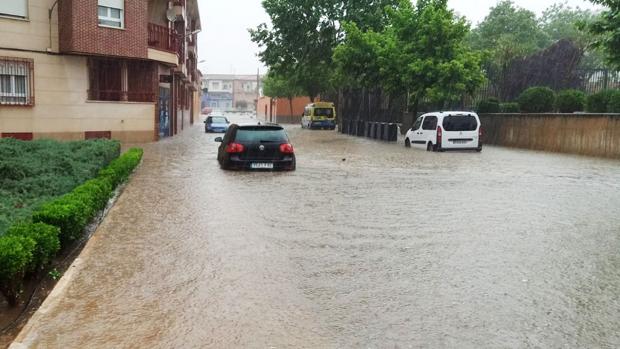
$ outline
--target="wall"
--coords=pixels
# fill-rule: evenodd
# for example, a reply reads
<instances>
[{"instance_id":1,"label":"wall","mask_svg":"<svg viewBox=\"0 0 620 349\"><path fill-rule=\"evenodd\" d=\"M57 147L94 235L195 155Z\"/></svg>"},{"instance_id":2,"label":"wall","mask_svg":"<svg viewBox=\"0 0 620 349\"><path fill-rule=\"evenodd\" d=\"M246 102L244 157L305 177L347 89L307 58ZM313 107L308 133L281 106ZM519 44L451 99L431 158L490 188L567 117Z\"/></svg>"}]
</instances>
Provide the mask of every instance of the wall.
<instances>
[{"instance_id":1,"label":"wall","mask_svg":"<svg viewBox=\"0 0 620 349\"><path fill-rule=\"evenodd\" d=\"M480 116L484 131L484 137L485 143L505 146L546 151L615 158L620 158L620 114L605 114L601 115L587 114L485 114Z\"/></svg>"},{"instance_id":2,"label":"wall","mask_svg":"<svg viewBox=\"0 0 620 349\"><path fill-rule=\"evenodd\" d=\"M54 55L39 53L0 50L0 56L29 58L34 60L35 89L35 107L16 107L0 106L0 133L34 133L34 138L75 139L83 139L85 131L112 131L112 137L127 142L146 142L154 140L155 118L155 103L92 102L87 101L88 79L87 57Z\"/></svg>"},{"instance_id":3,"label":"wall","mask_svg":"<svg viewBox=\"0 0 620 349\"><path fill-rule=\"evenodd\" d=\"M302 115L306 106L311 103L310 98L306 97L297 97L293 99L293 109L291 113L290 103L288 99L284 98L273 99L269 97L260 97L258 104L257 117L259 120L263 120L271 122L297 124L301 122ZM267 113L265 113L265 107L267 107Z\"/></svg>"},{"instance_id":4,"label":"wall","mask_svg":"<svg viewBox=\"0 0 620 349\"><path fill-rule=\"evenodd\" d=\"M147 58L148 38L148 5L146 0L125 0L124 23L125 27L121 29L102 27L98 26L98 15L97 10L98 0L64 0L59 2L58 7L59 17L64 19L60 22L60 50L66 53L89 54L135 58Z\"/></svg>"},{"instance_id":5,"label":"wall","mask_svg":"<svg viewBox=\"0 0 620 349\"><path fill-rule=\"evenodd\" d=\"M256 89L257 84L256 79L252 80L234 80L233 85L233 108L238 109L244 109L242 108L237 108L238 102L245 102L247 106L246 110L255 110L255 102L257 98L257 89ZM247 92L243 87L244 84L250 84L255 88L249 89Z\"/></svg>"},{"instance_id":6,"label":"wall","mask_svg":"<svg viewBox=\"0 0 620 349\"><path fill-rule=\"evenodd\" d=\"M28 5L28 19L25 20L0 17L0 30L2 33L0 36L0 48L14 48L24 50L32 50L44 52L49 48L50 36L50 25L48 16L48 12L55 0L29 0ZM58 12L55 10L52 17L52 47L53 51L58 52ZM0 0L1 1L12 1L10 0Z\"/></svg>"}]
</instances>

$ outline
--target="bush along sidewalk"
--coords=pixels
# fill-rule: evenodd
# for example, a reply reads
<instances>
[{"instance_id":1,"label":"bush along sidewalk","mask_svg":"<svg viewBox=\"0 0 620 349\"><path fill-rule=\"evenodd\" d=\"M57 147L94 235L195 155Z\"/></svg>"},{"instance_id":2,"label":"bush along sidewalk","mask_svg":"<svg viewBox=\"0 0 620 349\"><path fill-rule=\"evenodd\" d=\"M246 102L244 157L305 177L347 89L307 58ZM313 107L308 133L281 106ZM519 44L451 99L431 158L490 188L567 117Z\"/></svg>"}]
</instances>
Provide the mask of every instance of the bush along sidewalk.
<instances>
[{"instance_id":1,"label":"bush along sidewalk","mask_svg":"<svg viewBox=\"0 0 620 349\"><path fill-rule=\"evenodd\" d=\"M17 306L25 277L47 267L60 250L70 245L81 237L85 228L99 212L105 208L116 187L127 179L142 160L143 150L138 148L132 148L109 164L106 168L102 169L97 177L82 184L67 194L43 204L33 212L32 222L19 223L11 226L6 234L0 238L0 291L5 297L11 306Z\"/></svg>"}]
</instances>

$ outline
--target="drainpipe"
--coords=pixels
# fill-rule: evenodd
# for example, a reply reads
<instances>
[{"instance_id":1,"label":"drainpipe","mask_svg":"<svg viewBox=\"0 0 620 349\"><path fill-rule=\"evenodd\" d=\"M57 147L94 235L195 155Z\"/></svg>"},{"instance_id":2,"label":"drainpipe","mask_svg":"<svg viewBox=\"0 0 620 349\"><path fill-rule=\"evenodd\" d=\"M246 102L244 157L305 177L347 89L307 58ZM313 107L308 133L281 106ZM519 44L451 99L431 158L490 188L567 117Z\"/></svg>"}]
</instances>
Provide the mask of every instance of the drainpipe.
<instances>
[{"instance_id":1,"label":"drainpipe","mask_svg":"<svg viewBox=\"0 0 620 349\"><path fill-rule=\"evenodd\" d=\"M56 7L59 1L60 0L56 0L51 7L48 12L49 24L49 47L47 48L47 52L52 52L53 49L52 44L52 16L54 8Z\"/></svg>"}]
</instances>

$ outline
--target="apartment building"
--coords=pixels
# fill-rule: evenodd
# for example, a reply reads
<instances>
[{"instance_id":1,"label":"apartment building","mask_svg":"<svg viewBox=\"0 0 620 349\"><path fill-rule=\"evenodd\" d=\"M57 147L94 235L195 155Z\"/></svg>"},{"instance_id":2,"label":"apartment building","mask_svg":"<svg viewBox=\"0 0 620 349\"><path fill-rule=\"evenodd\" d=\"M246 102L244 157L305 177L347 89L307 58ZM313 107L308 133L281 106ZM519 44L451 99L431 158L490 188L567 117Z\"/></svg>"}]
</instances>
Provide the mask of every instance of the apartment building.
<instances>
[{"instance_id":1,"label":"apartment building","mask_svg":"<svg viewBox=\"0 0 620 349\"><path fill-rule=\"evenodd\" d=\"M27 140L44 138L75 140L104 137L118 139L124 142L148 142L174 135L193 123L200 113L201 76L197 68L197 34L201 27L197 0L2 0L0 4L0 136Z\"/></svg>"},{"instance_id":2,"label":"apartment building","mask_svg":"<svg viewBox=\"0 0 620 349\"><path fill-rule=\"evenodd\" d=\"M256 75L236 75L214 74L206 74L203 80L203 87L209 91L203 97L203 101L202 106L210 108L217 111L235 110L240 111L256 111L256 103L259 96L262 83L259 87L259 82L263 78Z\"/></svg>"}]
</instances>

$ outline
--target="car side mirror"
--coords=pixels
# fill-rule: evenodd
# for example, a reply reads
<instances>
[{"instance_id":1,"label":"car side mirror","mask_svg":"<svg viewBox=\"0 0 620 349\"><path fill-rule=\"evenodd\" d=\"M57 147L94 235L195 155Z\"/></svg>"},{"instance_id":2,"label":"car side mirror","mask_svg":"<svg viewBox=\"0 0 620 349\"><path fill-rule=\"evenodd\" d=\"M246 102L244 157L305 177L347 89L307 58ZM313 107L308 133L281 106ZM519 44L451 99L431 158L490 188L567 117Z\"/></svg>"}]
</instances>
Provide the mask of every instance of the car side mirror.
<instances>
[{"instance_id":1,"label":"car side mirror","mask_svg":"<svg viewBox=\"0 0 620 349\"><path fill-rule=\"evenodd\" d=\"M223 142L223 138L221 137L217 137L216 139L215 137L215 142L221 143Z\"/></svg>"},{"instance_id":2,"label":"car side mirror","mask_svg":"<svg viewBox=\"0 0 620 349\"><path fill-rule=\"evenodd\" d=\"M207 122L207 120L204 120L205 125Z\"/></svg>"}]
</instances>

